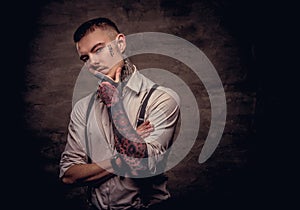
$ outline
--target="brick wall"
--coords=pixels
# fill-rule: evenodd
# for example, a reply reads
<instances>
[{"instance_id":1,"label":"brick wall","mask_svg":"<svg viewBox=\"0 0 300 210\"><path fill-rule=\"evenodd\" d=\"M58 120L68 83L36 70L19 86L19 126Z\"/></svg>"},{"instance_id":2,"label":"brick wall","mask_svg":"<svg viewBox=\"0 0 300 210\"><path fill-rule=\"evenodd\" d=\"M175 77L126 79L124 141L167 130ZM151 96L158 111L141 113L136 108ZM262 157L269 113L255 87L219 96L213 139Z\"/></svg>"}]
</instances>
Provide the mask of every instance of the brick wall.
<instances>
[{"instance_id":1,"label":"brick wall","mask_svg":"<svg viewBox=\"0 0 300 210\"><path fill-rule=\"evenodd\" d=\"M66 209L88 209L84 202L84 194L81 188L74 189L61 185L58 181L58 161L65 145L67 126L72 105L72 96L75 83L81 68L81 63L78 58L72 40L73 31L80 24L87 19L99 16L105 16L111 18L125 34L150 31L170 33L188 40L202 50L214 65L222 81L225 90L227 103L227 121L221 141L215 152L209 160L202 164L197 163L198 157L208 132L211 111L207 93L201 81L196 80L187 67L169 58L156 55L135 56L133 59L139 68L156 67L166 69L177 75L188 84L198 103L201 121L199 134L194 146L185 159L167 173L169 177L169 187L174 199L174 205L183 206L191 203L205 206L216 205L215 200L222 200L225 206L231 206L229 199L241 200L240 192L244 192L252 178L247 176L252 155L252 139L255 132L254 122L255 107L257 100L257 89L256 72L254 68L255 56L255 46L252 41L251 25L247 25L248 17L245 9L247 5L238 2L216 1L170 1L166 0L138 1L129 0L125 1L114 0L108 1L57 0L41 3L35 8L36 13L32 22L32 33L29 44L28 58L26 62L25 81L25 87L22 92L25 106L24 111L26 131L32 145L34 162L38 167L33 170L37 172L34 176L39 181L40 185L34 197L46 204L44 209L62 206ZM238 18L246 22L239 26ZM43 196L39 192L48 195Z\"/></svg>"}]
</instances>

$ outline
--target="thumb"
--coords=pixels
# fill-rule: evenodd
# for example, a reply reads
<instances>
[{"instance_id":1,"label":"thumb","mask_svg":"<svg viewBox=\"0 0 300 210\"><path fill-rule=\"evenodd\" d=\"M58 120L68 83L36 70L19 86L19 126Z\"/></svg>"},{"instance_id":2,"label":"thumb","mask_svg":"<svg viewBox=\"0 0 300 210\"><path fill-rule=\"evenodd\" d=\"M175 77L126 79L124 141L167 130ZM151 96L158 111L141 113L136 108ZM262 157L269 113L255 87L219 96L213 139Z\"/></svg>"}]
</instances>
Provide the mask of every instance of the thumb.
<instances>
[{"instance_id":1,"label":"thumb","mask_svg":"<svg viewBox=\"0 0 300 210\"><path fill-rule=\"evenodd\" d=\"M118 69L116 71L115 77L115 81L116 83L120 82L121 78L121 73L122 67L118 67Z\"/></svg>"}]
</instances>

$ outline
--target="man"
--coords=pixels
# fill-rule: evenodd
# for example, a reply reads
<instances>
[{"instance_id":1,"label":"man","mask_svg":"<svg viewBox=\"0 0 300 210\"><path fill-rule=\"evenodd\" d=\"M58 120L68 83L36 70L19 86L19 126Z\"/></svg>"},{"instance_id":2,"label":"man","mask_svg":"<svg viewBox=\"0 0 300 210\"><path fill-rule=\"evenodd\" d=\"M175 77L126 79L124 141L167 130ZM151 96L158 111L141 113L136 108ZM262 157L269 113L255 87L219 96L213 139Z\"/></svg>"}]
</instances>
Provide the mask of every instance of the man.
<instances>
[{"instance_id":1,"label":"man","mask_svg":"<svg viewBox=\"0 0 300 210\"><path fill-rule=\"evenodd\" d=\"M74 40L80 58L84 63L84 67L99 79L99 85L95 94L91 94L83 98L76 103L71 113L66 146L61 156L60 167L60 177L63 183L84 186L89 186L91 203L98 209L141 209L155 206L171 197L167 187L167 177L163 174L169 148L172 144L174 134L180 111L179 104L179 98L175 92L159 85L156 89L150 89L155 85L152 81L139 73L137 69L124 54L126 47L125 35L121 33L113 22L106 18L95 18L84 23L74 32ZM143 104L147 107L141 112Z\"/></svg>"}]
</instances>

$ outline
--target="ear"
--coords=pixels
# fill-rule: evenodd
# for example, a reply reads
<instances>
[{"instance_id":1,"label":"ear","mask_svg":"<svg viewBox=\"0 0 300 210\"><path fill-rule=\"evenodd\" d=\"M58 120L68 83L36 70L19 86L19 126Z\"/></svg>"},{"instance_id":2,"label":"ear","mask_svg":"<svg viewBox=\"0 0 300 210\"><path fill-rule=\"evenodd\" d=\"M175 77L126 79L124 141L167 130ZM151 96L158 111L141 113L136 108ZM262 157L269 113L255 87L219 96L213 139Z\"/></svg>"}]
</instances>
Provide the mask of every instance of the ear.
<instances>
[{"instance_id":1,"label":"ear","mask_svg":"<svg viewBox=\"0 0 300 210\"><path fill-rule=\"evenodd\" d=\"M126 48L126 39L124 34L121 33L117 35L116 40L117 45L121 53L125 53L124 52Z\"/></svg>"}]
</instances>

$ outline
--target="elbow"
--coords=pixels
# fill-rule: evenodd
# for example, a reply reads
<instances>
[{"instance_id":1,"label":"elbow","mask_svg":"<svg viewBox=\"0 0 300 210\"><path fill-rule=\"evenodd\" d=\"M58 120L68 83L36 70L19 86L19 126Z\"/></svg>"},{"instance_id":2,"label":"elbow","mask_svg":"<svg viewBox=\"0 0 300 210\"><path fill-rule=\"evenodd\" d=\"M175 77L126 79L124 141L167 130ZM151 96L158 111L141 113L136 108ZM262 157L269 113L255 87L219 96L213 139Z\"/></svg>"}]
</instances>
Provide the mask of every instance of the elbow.
<instances>
[{"instance_id":1,"label":"elbow","mask_svg":"<svg viewBox=\"0 0 300 210\"><path fill-rule=\"evenodd\" d=\"M69 185L71 185L75 183L75 180L70 177L64 176L61 178L62 183Z\"/></svg>"}]
</instances>

